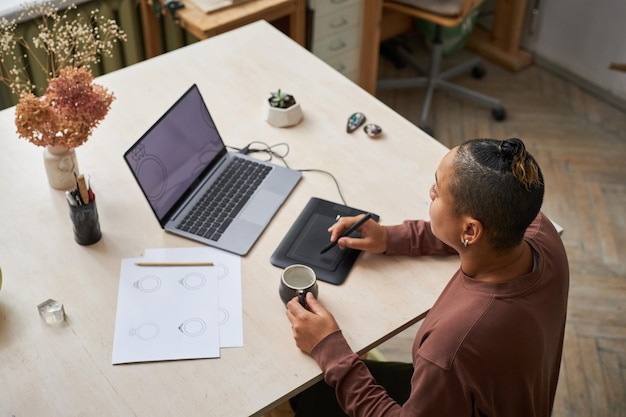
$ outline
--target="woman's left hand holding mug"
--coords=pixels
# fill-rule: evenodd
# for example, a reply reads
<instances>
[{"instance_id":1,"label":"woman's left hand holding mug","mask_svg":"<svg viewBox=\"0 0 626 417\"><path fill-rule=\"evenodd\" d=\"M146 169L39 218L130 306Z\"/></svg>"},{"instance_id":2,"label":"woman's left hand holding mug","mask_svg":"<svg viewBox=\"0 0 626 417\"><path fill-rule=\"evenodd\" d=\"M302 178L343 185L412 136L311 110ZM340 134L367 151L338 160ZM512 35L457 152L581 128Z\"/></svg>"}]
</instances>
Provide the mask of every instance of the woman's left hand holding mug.
<instances>
[{"instance_id":1,"label":"woman's left hand holding mug","mask_svg":"<svg viewBox=\"0 0 626 417\"><path fill-rule=\"evenodd\" d=\"M298 348L306 353L310 354L313 348L323 339L340 328L332 315L311 293L306 293L306 301L308 310L302 306L296 297L289 301L287 305L287 316L292 326L292 330L295 341Z\"/></svg>"}]
</instances>

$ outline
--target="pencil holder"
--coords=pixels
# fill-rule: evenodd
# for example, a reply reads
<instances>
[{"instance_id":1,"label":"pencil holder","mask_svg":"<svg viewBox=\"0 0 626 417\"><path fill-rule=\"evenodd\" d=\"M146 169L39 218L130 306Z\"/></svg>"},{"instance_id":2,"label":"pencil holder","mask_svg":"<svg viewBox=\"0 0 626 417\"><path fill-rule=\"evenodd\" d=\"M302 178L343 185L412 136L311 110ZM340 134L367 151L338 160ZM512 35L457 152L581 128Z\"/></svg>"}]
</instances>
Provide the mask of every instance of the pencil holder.
<instances>
[{"instance_id":1,"label":"pencil holder","mask_svg":"<svg viewBox=\"0 0 626 417\"><path fill-rule=\"evenodd\" d=\"M100 228L95 196L88 204L78 205L69 204L70 212L70 217L72 221L75 241L81 245L90 245L99 241L102 235Z\"/></svg>"}]
</instances>

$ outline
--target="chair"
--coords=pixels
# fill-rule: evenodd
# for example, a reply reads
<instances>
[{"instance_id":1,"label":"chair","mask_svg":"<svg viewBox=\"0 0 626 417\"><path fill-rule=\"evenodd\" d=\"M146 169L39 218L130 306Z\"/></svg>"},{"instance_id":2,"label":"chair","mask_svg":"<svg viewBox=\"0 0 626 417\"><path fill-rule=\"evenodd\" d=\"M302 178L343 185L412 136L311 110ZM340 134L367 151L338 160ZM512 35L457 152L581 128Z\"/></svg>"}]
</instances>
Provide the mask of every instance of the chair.
<instances>
[{"instance_id":1,"label":"chair","mask_svg":"<svg viewBox=\"0 0 626 417\"><path fill-rule=\"evenodd\" d=\"M499 100L481 93L453 84L447 80L470 70L475 78L482 78L486 70L480 65L481 59L477 57L440 73L440 66L443 55L442 27L456 27L463 23L477 7L486 0L385 0L383 4L385 13L398 13L430 22L434 24L434 36L432 44L430 68L427 75L409 78L399 79L379 80L377 85L378 89L417 87L427 87L426 93L418 126L432 135L433 131L428 126L428 114L435 89L440 89L491 108L493 118L498 121L506 119L506 112ZM408 63L422 73L424 73L413 56L405 52L404 57Z\"/></svg>"}]
</instances>

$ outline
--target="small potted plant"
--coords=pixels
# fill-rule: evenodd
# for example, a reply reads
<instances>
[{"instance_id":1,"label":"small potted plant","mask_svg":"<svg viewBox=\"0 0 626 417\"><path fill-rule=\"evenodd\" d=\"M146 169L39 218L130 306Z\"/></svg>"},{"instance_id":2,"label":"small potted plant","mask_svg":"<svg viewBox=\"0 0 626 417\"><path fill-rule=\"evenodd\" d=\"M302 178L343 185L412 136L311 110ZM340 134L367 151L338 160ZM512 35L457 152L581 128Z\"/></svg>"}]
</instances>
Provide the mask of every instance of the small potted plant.
<instances>
[{"instance_id":1,"label":"small potted plant","mask_svg":"<svg viewBox=\"0 0 626 417\"><path fill-rule=\"evenodd\" d=\"M286 127L296 125L302 119L303 115L300 105L291 94L283 93L279 88L276 92L272 92L269 98L265 101L263 110L264 112L264 119L271 125L277 127Z\"/></svg>"}]
</instances>

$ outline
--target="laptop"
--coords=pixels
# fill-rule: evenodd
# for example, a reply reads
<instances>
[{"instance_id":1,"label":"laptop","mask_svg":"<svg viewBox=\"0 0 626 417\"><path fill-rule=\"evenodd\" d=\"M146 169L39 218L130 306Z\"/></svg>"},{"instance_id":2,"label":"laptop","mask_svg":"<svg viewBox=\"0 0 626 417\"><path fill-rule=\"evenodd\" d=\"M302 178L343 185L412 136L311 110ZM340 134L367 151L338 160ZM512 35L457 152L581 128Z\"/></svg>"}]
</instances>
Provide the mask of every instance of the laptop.
<instances>
[{"instance_id":1,"label":"laptop","mask_svg":"<svg viewBox=\"0 0 626 417\"><path fill-rule=\"evenodd\" d=\"M239 153L228 152L202 97L198 88L194 83L133 146L124 153L124 158L161 226L166 231L240 255L246 255L301 178L301 172L245 156Z\"/></svg>"}]
</instances>

